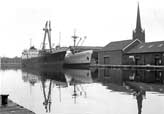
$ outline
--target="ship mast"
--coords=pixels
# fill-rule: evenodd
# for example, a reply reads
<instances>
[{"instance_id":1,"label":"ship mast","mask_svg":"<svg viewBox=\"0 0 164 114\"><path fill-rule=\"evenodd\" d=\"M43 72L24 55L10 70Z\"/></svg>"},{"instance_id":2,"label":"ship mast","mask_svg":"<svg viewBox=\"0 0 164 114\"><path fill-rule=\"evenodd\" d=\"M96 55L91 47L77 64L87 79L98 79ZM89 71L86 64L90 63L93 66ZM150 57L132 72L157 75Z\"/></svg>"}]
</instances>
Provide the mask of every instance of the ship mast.
<instances>
[{"instance_id":1,"label":"ship mast","mask_svg":"<svg viewBox=\"0 0 164 114\"><path fill-rule=\"evenodd\" d=\"M48 38L49 44L50 52L52 52L51 41L51 22L49 20L49 28L47 28L48 21L46 21L45 28L43 28L43 31L45 31L44 36L43 45L42 50L45 50L45 44L46 36L48 33Z\"/></svg>"},{"instance_id":2,"label":"ship mast","mask_svg":"<svg viewBox=\"0 0 164 114\"><path fill-rule=\"evenodd\" d=\"M61 32L59 32L59 48L60 46L61 36Z\"/></svg>"},{"instance_id":3,"label":"ship mast","mask_svg":"<svg viewBox=\"0 0 164 114\"><path fill-rule=\"evenodd\" d=\"M74 41L74 49L76 45L76 38L77 40L78 36L76 36L76 30L74 30L74 35L72 37Z\"/></svg>"},{"instance_id":4,"label":"ship mast","mask_svg":"<svg viewBox=\"0 0 164 114\"><path fill-rule=\"evenodd\" d=\"M49 21L49 27L48 34L49 44L50 52L52 52L51 41L51 21Z\"/></svg>"},{"instance_id":5,"label":"ship mast","mask_svg":"<svg viewBox=\"0 0 164 114\"><path fill-rule=\"evenodd\" d=\"M32 38L30 38L30 47L32 47Z\"/></svg>"},{"instance_id":6,"label":"ship mast","mask_svg":"<svg viewBox=\"0 0 164 114\"><path fill-rule=\"evenodd\" d=\"M44 32L45 30L43 43L42 50L45 50L45 45L46 35L48 31L47 27L48 21L46 21L45 28L43 28L43 30Z\"/></svg>"}]
</instances>

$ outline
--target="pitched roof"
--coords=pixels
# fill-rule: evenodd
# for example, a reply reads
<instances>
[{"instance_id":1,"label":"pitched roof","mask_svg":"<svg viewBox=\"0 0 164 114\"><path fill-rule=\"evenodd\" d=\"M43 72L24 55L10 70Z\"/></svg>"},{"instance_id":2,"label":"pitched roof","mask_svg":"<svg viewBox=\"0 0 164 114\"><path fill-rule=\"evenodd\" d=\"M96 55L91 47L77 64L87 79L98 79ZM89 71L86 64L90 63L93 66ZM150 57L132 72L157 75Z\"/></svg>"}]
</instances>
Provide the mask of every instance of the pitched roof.
<instances>
[{"instance_id":1,"label":"pitched roof","mask_svg":"<svg viewBox=\"0 0 164 114\"><path fill-rule=\"evenodd\" d=\"M128 51L127 53L143 53L158 52L164 52L164 41L159 41L157 42L149 42L140 44Z\"/></svg>"},{"instance_id":2,"label":"pitched roof","mask_svg":"<svg viewBox=\"0 0 164 114\"><path fill-rule=\"evenodd\" d=\"M121 41L117 41L111 42L104 47L103 47L101 51L109 51L122 50L131 43L134 41L132 40L123 40Z\"/></svg>"}]
</instances>

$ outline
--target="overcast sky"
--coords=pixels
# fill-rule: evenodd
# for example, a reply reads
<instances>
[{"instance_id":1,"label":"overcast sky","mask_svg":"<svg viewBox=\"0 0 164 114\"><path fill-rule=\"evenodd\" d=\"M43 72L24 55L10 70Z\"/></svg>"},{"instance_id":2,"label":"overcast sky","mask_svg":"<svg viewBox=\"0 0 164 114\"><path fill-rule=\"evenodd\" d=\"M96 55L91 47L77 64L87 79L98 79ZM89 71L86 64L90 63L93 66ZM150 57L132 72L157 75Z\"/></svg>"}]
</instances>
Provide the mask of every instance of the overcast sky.
<instances>
[{"instance_id":1,"label":"overcast sky","mask_svg":"<svg viewBox=\"0 0 164 114\"><path fill-rule=\"evenodd\" d=\"M141 18L142 28L145 29L146 39L147 42L164 40L164 13L163 0L101 0L5 0L0 2L0 48L0 56L9 56L7 57L21 56L22 51L30 46L30 39L32 39L32 43L35 47L40 48L43 38L44 33L42 29L44 28L46 20L51 20L52 32L52 43L59 44L59 32L61 32L61 45L66 46L73 45L73 41L71 37L75 28L78 36L83 37L88 36L83 45L89 46L104 46L110 42L113 41L132 39L132 30L135 29L136 24L137 8L138 1L139 1Z\"/></svg>"}]
</instances>

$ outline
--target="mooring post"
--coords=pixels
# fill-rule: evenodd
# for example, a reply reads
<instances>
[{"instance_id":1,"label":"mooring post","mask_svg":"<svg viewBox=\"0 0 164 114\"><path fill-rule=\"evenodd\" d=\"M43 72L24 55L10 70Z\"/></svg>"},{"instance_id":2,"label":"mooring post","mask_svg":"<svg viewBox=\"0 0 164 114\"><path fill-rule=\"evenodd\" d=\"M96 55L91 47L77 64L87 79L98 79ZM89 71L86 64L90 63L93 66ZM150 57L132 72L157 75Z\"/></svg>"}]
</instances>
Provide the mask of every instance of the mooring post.
<instances>
[{"instance_id":1,"label":"mooring post","mask_svg":"<svg viewBox=\"0 0 164 114\"><path fill-rule=\"evenodd\" d=\"M1 105L4 106L8 104L8 96L10 95L6 94L2 94L1 96L0 94L1 98Z\"/></svg>"}]
</instances>

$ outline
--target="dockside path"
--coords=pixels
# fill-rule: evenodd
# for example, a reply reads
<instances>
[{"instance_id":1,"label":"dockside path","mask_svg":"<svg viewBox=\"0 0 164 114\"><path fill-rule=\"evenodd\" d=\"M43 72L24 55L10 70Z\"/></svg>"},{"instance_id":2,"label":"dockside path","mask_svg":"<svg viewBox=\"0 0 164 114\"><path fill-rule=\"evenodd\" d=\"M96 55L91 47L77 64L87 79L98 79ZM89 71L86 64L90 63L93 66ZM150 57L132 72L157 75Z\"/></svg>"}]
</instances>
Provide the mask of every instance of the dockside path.
<instances>
[{"instance_id":1,"label":"dockside path","mask_svg":"<svg viewBox=\"0 0 164 114\"><path fill-rule=\"evenodd\" d=\"M10 100L8 100L8 104L4 106L3 107L0 103L0 114L35 114L35 113L17 104ZM1 97L0 100L1 102Z\"/></svg>"}]
</instances>

